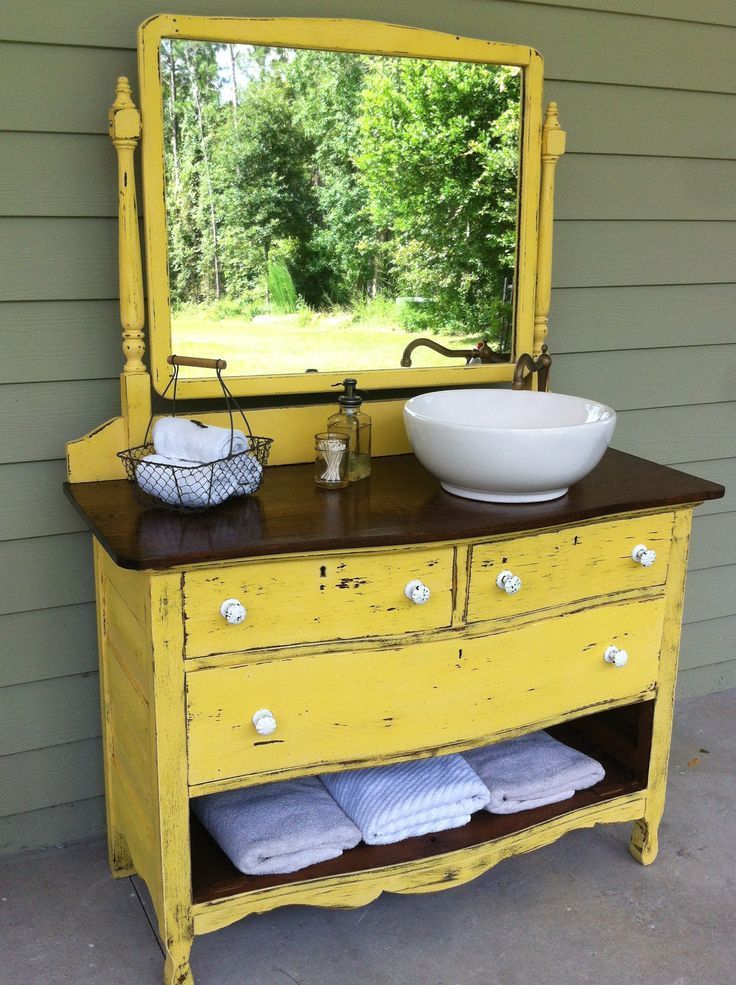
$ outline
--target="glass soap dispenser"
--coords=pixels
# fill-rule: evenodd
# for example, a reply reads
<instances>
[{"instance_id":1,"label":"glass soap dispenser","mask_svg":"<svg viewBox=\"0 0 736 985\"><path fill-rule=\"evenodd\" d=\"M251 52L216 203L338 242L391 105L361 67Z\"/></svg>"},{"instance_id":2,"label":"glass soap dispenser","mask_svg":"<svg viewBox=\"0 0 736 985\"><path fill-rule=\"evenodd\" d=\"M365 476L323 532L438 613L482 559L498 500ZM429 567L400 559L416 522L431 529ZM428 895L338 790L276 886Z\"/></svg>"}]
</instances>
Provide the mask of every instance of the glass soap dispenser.
<instances>
[{"instance_id":1,"label":"glass soap dispenser","mask_svg":"<svg viewBox=\"0 0 736 985\"><path fill-rule=\"evenodd\" d=\"M328 418L327 427L329 432L335 432L347 435L349 439L348 481L352 482L367 477L371 470L371 432L372 424L370 416L360 410L363 398L356 392L357 380L349 378L334 386L344 386L344 392L338 397L339 411Z\"/></svg>"}]
</instances>

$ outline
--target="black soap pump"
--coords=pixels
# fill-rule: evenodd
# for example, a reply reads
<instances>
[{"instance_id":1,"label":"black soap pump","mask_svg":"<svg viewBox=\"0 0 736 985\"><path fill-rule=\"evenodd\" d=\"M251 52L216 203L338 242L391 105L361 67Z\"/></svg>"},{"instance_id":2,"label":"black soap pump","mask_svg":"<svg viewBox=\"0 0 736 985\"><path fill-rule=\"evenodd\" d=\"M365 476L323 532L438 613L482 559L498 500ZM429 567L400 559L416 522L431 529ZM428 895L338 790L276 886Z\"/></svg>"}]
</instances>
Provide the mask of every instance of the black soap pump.
<instances>
[{"instance_id":1,"label":"black soap pump","mask_svg":"<svg viewBox=\"0 0 736 985\"><path fill-rule=\"evenodd\" d=\"M328 419L327 425L328 431L346 434L349 439L349 455L348 478L351 482L367 477L371 470L371 434L372 424L370 416L360 410L363 398L356 392L357 380L349 378L333 386L342 386L345 390L338 398L339 410Z\"/></svg>"}]
</instances>

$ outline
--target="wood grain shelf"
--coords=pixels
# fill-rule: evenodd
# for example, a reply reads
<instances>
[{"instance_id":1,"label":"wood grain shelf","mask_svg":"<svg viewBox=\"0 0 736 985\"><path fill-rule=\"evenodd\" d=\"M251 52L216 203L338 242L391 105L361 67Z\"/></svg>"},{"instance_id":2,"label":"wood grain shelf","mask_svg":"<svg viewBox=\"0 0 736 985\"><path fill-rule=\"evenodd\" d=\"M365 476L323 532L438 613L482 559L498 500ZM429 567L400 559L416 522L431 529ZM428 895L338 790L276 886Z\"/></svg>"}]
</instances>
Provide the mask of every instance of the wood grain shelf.
<instances>
[{"instance_id":1,"label":"wood grain shelf","mask_svg":"<svg viewBox=\"0 0 736 985\"><path fill-rule=\"evenodd\" d=\"M595 714L548 730L559 739L598 758L607 773L600 783L563 802L509 815L494 815L482 810L473 815L470 822L461 828L411 838L389 845L373 846L362 843L337 858L316 864L289 874L255 876L240 874L192 812L190 817L193 897L194 904L207 903L246 893L408 863L499 840L521 831L592 806L643 790L646 786L650 743L653 702L644 703Z\"/></svg>"}]
</instances>

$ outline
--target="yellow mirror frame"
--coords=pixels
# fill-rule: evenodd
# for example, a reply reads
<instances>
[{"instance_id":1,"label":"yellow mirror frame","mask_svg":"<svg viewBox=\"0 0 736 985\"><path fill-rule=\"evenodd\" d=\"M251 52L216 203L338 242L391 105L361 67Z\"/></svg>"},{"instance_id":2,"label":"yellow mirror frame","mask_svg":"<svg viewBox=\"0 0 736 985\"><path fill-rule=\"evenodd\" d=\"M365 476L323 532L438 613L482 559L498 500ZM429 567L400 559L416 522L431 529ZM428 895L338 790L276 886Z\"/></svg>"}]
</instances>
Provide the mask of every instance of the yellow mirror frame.
<instances>
[{"instance_id":1,"label":"yellow mirror frame","mask_svg":"<svg viewBox=\"0 0 736 985\"><path fill-rule=\"evenodd\" d=\"M532 352L535 346L535 305L538 275L539 211L542 138L542 57L529 47L471 39L432 31L359 20L311 18L232 18L161 15L149 19L139 29L138 44L142 123L143 184L151 371L154 389L162 394L172 372L166 361L172 350L171 319L169 296L163 155L164 151L163 110L158 51L164 37L238 44L252 44L512 65L523 69L519 231L517 243L517 276L512 363L473 367L472 383L511 381L515 357L525 351ZM353 368L345 366L343 371L228 378L231 389L238 396L325 392ZM370 390L461 385L471 383L465 366L362 371L360 385ZM220 395L216 379L179 379L179 396L186 398L208 398Z\"/></svg>"}]
</instances>

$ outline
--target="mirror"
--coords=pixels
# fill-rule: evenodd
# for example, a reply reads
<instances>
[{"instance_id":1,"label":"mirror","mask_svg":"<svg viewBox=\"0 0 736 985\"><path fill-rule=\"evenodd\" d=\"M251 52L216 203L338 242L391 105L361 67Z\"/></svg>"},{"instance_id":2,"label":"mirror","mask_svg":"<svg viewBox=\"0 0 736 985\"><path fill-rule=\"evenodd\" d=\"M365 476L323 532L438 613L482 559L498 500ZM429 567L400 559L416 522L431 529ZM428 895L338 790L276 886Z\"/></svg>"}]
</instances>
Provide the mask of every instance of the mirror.
<instances>
[{"instance_id":1,"label":"mirror","mask_svg":"<svg viewBox=\"0 0 736 985\"><path fill-rule=\"evenodd\" d=\"M527 152L539 135L541 88L537 86L539 56L528 50L366 22L216 20L161 17L142 26L144 179L154 382L160 393L168 379L167 354L226 358L234 393L303 392L323 390L343 374L359 373L363 386L435 385L463 369L483 343L482 359L472 358L471 369L484 379L505 379L534 314L525 286L533 281L535 250L531 249L538 196ZM206 395L207 384L190 369L182 385L202 383L188 395ZM156 23L154 55L145 33ZM309 41L319 25L320 45ZM149 127L154 103L156 128Z\"/></svg>"}]
</instances>

